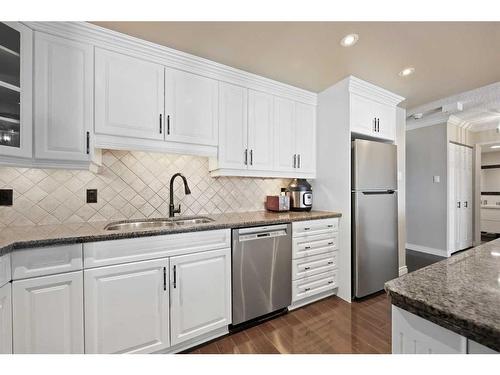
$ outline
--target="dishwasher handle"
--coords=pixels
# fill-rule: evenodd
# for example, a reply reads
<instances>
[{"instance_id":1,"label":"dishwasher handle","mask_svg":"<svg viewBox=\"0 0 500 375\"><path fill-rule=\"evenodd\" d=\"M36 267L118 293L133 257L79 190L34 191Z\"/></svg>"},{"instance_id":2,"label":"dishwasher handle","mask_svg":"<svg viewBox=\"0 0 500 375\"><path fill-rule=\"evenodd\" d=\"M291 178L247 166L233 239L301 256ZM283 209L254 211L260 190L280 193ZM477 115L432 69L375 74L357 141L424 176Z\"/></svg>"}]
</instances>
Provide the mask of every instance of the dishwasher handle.
<instances>
[{"instance_id":1,"label":"dishwasher handle","mask_svg":"<svg viewBox=\"0 0 500 375\"><path fill-rule=\"evenodd\" d=\"M273 227L271 226L267 227L247 228L238 230L238 241L241 242L257 240L274 238L289 235L286 225L282 226L283 225L277 225Z\"/></svg>"}]
</instances>

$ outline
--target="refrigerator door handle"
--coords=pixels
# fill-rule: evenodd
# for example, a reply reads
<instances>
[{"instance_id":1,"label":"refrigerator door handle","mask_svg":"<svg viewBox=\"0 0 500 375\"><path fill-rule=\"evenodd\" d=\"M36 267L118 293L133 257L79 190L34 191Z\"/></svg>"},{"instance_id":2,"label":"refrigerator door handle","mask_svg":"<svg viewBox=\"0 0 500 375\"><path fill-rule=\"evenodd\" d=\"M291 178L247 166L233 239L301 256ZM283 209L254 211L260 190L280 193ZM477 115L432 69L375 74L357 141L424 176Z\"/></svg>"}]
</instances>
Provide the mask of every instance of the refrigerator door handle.
<instances>
[{"instance_id":1,"label":"refrigerator door handle","mask_svg":"<svg viewBox=\"0 0 500 375\"><path fill-rule=\"evenodd\" d=\"M375 195L390 194L394 194L395 192L395 190L389 189L390 190L378 191L362 191L363 195Z\"/></svg>"}]
</instances>

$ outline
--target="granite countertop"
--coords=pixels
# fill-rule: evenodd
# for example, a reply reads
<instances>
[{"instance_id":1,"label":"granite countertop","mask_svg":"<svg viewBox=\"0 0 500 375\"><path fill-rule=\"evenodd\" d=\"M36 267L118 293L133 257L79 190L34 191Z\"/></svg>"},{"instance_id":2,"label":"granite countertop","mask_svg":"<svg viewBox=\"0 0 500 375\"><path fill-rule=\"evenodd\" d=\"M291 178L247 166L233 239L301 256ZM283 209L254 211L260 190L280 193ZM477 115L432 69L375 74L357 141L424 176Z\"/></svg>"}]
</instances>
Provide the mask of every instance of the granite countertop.
<instances>
[{"instance_id":1,"label":"granite countertop","mask_svg":"<svg viewBox=\"0 0 500 375\"><path fill-rule=\"evenodd\" d=\"M16 249L60 245L65 244L91 242L169 234L187 232L243 227L284 223L309 220L341 217L340 213L325 211L295 212L273 212L259 211L257 212L231 213L212 215L205 215L215 220L207 223L174 227L136 230L130 230L108 231L103 228L113 221L106 221L86 223L77 223L54 225L10 227L0 229L0 256Z\"/></svg>"},{"instance_id":2,"label":"granite countertop","mask_svg":"<svg viewBox=\"0 0 500 375\"><path fill-rule=\"evenodd\" d=\"M391 299L392 304L422 317L459 334L500 352L500 238L493 241L455 255L449 258L385 283L385 288Z\"/></svg>"}]
</instances>

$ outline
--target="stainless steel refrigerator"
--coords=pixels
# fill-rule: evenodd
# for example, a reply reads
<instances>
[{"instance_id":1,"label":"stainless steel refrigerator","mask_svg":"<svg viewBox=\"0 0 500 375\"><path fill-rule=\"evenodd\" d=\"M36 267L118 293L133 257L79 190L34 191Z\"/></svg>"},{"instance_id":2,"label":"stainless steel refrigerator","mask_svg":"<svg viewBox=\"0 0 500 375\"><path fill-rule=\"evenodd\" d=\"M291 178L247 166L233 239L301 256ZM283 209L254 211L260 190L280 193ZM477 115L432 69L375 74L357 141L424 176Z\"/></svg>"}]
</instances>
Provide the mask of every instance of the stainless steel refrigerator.
<instances>
[{"instance_id":1,"label":"stainless steel refrigerator","mask_svg":"<svg viewBox=\"0 0 500 375\"><path fill-rule=\"evenodd\" d=\"M398 276L398 243L397 202L397 153L395 145L384 143L357 139L352 141L352 253L353 297L358 298L363 297L383 289L384 283Z\"/></svg>"}]
</instances>

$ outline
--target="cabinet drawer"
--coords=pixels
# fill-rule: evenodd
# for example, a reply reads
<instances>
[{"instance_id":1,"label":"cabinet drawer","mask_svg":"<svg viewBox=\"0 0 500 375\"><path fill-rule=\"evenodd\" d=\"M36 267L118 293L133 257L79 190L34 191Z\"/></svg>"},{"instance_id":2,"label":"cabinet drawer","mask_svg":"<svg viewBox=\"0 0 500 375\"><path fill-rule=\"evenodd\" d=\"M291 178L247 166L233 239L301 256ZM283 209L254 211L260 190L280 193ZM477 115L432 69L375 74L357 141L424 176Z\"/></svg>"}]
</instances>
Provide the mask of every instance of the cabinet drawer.
<instances>
[{"instance_id":1,"label":"cabinet drawer","mask_svg":"<svg viewBox=\"0 0 500 375\"><path fill-rule=\"evenodd\" d=\"M324 273L294 281L292 283L292 301L294 302L301 299L330 290L334 290L337 286L337 276L338 270L328 272Z\"/></svg>"},{"instance_id":2,"label":"cabinet drawer","mask_svg":"<svg viewBox=\"0 0 500 375\"><path fill-rule=\"evenodd\" d=\"M11 280L11 271L10 254L5 254L1 256L0 257L0 287L4 285Z\"/></svg>"},{"instance_id":3,"label":"cabinet drawer","mask_svg":"<svg viewBox=\"0 0 500 375\"><path fill-rule=\"evenodd\" d=\"M335 231L331 233L293 238L292 245L292 255L293 259L300 258L307 256L317 255L338 249L338 235Z\"/></svg>"},{"instance_id":4,"label":"cabinet drawer","mask_svg":"<svg viewBox=\"0 0 500 375\"><path fill-rule=\"evenodd\" d=\"M292 279L295 280L327 272L332 271L338 267L338 251L334 251L314 256L305 257L292 260Z\"/></svg>"},{"instance_id":5,"label":"cabinet drawer","mask_svg":"<svg viewBox=\"0 0 500 375\"><path fill-rule=\"evenodd\" d=\"M295 222L292 223L293 232L293 237L297 237L307 235L313 235L326 233L330 233L338 231L338 218L334 218L330 219L324 219L307 221Z\"/></svg>"},{"instance_id":6,"label":"cabinet drawer","mask_svg":"<svg viewBox=\"0 0 500 375\"><path fill-rule=\"evenodd\" d=\"M231 246L231 234L229 229L205 231L173 234L149 237L117 240L88 243L84 244L84 264L85 268L90 268L116 264L127 263L136 261L167 257L223 248L227 248Z\"/></svg>"},{"instance_id":7,"label":"cabinet drawer","mask_svg":"<svg viewBox=\"0 0 500 375\"><path fill-rule=\"evenodd\" d=\"M72 244L70 245L30 249L17 250L11 253L12 265L12 280L63 273L82 269L82 244Z\"/></svg>"}]
</instances>

